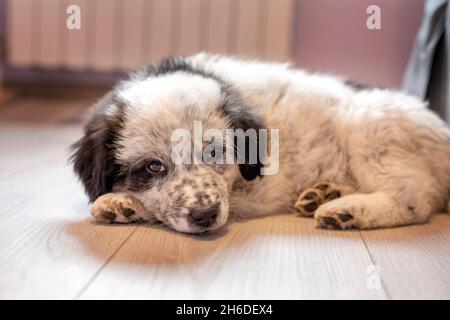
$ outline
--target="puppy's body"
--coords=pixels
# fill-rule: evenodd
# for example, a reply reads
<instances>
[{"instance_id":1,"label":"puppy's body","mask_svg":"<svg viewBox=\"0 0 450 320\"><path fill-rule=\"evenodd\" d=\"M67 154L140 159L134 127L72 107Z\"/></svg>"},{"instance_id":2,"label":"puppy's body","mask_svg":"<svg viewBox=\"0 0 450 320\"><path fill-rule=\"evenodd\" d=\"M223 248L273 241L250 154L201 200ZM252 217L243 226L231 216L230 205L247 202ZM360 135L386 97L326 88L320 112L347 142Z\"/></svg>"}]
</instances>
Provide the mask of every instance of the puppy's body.
<instances>
[{"instance_id":1,"label":"puppy's body","mask_svg":"<svg viewBox=\"0 0 450 320\"><path fill-rule=\"evenodd\" d=\"M254 115L254 119L248 121L232 120L239 127L279 129L280 136L279 173L250 179L241 166L241 175L237 165L212 169L205 165L196 168L188 173L179 167L172 167L165 179L161 179L148 186L130 187L129 179L118 179L105 174L112 181L104 188L96 186L96 192L89 192L92 175L85 160L75 154L76 167L93 200L97 199L93 206L93 215L104 220L104 213L125 199L137 199L143 205L135 209L144 220L155 216L177 230L185 232L199 232L205 230L189 223L190 212L199 204L198 188L207 193L211 205L220 203L218 222L208 228L213 229L220 227L227 219L229 212L244 216L285 213L298 209L305 215L314 215L320 226L343 228L374 228L424 222L433 212L446 209L450 192L450 132L444 123L426 108L424 103L398 92L377 89L357 90L337 78L310 74L281 65L236 60L231 58L200 54L184 60L189 70L178 68L162 75L141 73L114 90L116 98L100 105L91 119L114 118L121 113L120 129L115 130L107 153L113 158L108 167L139 163L158 144L160 149L171 148L166 135L172 130L194 120L202 120L210 127L225 129L234 116L249 119L249 115ZM187 196L181 207L173 204L178 191ZM201 186L205 180L216 182L215 192ZM221 103L231 110L242 103L239 112L227 110L224 115L219 112ZM185 109L187 104L193 107L188 116L175 113ZM189 192L182 180L187 178L194 186ZM143 139L152 136L151 146ZM223 102L235 99L232 106ZM313 204L311 194L318 195ZM84 148L81 140L78 153ZM223 90L232 92L224 96ZM165 198L158 202L156 196ZM173 109L169 116L167 109ZM85 138L89 136L89 126Z\"/></svg>"}]
</instances>

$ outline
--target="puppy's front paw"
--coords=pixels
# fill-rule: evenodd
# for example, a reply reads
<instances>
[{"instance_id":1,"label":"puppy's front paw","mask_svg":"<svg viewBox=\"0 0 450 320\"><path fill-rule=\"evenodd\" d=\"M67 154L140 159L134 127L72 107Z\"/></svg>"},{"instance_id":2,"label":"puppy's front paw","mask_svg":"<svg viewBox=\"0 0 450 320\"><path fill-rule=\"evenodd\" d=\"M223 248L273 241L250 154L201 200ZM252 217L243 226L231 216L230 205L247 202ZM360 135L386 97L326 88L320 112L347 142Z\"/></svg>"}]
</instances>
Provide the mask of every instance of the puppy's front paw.
<instances>
[{"instance_id":1,"label":"puppy's front paw","mask_svg":"<svg viewBox=\"0 0 450 320\"><path fill-rule=\"evenodd\" d=\"M128 195L120 193L110 193L103 195L96 199L91 208L91 214L98 222L107 223L117 222L121 223L138 222L143 220L144 208L140 201Z\"/></svg>"},{"instance_id":2,"label":"puppy's front paw","mask_svg":"<svg viewBox=\"0 0 450 320\"><path fill-rule=\"evenodd\" d=\"M321 204L338 198L341 196L341 192L339 186L333 183L319 183L310 188L307 189L302 192L294 206L298 210L302 216L313 216L315 212Z\"/></svg>"},{"instance_id":3,"label":"puppy's front paw","mask_svg":"<svg viewBox=\"0 0 450 320\"><path fill-rule=\"evenodd\" d=\"M354 210L347 208L342 208L338 206L328 208L327 206L323 206L318 209L315 214L315 218L317 222L319 227L330 229L347 229L354 228L358 227L356 223Z\"/></svg>"}]
</instances>

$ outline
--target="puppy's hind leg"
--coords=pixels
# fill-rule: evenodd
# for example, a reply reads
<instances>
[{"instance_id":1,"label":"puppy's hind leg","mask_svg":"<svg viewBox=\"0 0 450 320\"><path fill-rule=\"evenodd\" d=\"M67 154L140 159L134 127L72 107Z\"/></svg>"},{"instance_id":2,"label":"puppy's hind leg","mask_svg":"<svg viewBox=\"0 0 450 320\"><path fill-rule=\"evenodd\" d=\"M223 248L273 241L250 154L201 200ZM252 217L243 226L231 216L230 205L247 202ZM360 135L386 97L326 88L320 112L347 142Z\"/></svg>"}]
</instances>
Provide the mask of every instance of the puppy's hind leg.
<instances>
[{"instance_id":1,"label":"puppy's hind leg","mask_svg":"<svg viewBox=\"0 0 450 320\"><path fill-rule=\"evenodd\" d=\"M436 186L435 180L431 177L407 179L397 177L389 182L387 181L380 190L372 193L364 194L360 193L348 195L323 204L316 211L314 216L317 221L319 227L344 229L351 228L359 228L363 229L396 226L425 222L428 218L430 214L439 210L445 206L445 198Z\"/></svg>"},{"instance_id":2,"label":"puppy's hind leg","mask_svg":"<svg viewBox=\"0 0 450 320\"><path fill-rule=\"evenodd\" d=\"M96 199L91 208L91 215L99 222L106 223L110 223L114 222L119 223L142 222L144 218L144 208L141 202L133 197L125 193L119 192L117 193L108 193L103 195Z\"/></svg>"},{"instance_id":3,"label":"puppy's hind leg","mask_svg":"<svg viewBox=\"0 0 450 320\"><path fill-rule=\"evenodd\" d=\"M325 204L319 207L314 216L317 221L318 226L330 229L341 229L358 228L363 229L385 227L397 226L424 222L431 213L431 206L427 205L426 201L418 200L418 202L422 202L419 206L415 205L408 205L402 201L395 200L392 196L385 192L376 192L369 194L357 194L349 195Z\"/></svg>"}]
</instances>

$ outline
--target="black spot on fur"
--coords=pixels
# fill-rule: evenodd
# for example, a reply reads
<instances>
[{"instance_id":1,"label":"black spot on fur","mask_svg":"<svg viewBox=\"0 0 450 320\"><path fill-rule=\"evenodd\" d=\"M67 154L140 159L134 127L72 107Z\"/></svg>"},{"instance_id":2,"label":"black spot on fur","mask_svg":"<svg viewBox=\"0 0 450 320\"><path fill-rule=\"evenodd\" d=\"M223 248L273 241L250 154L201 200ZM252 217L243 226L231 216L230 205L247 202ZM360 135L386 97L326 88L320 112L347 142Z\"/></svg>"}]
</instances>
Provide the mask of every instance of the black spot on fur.
<instances>
[{"instance_id":1,"label":"black spot on fur","mask_svg":"<svg viewBox=\"0 0 450 320\"><path fill-rule=\"evenodd\" d=\"M200 76L213 79L220 83L224 83L214 75L210 73L198 68L194 68L188 61L188 60L182 57L173 57L164 59L159 63L157 64L148 65L141 69L130 75L130 79L134 80L137 79L145 79L145 78L163 75L178 72L183 72Z\"/></svg>"},{"instance_id":2,"label":"black spot on fur","mask_svg":"<svg viewBox=\"0 0 450 320\"><path fill-rule=\"evenodd\" d=\"M182 184L185 186L190 186L194 189L196 189L198 187L194 180L189 178L183 178L182 180Z\"/></svg>"},{"instance_id":3,"label":"black spot on fur","mask_svg":"<svg viewBox=\"0 0 450 320\"><path fill-rule=\"evenodd\" d=\"M175 200L175 204L179 207L183 207L187 199L186 200L186 195L182 192L180 192L176 198Z\"/></svg>"},{"instance_id":4,"label":"black spot on fur","mask_svg":"<svg viewBox=\"0 0 450 320\"><path fill-rule=\"evenodd\" d=\"M382 87L378 86L371 85L359 83L359 82L351 80L346 80L345 83L346 85L350 86L353 90L358 91L360 91L368 89L377 89L375 88L383 89Z\"/></svg>"}]
</instances>

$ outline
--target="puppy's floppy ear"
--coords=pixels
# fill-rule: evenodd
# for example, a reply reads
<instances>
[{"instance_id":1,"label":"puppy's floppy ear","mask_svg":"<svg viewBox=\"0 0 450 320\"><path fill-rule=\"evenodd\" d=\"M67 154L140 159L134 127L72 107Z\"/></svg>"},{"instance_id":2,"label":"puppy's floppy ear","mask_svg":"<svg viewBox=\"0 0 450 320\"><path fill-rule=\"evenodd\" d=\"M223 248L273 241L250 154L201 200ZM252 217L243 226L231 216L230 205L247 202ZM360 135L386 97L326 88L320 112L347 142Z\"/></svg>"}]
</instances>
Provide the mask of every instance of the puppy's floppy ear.
<instances>
[{"instance_id":1,"label":"puppy's floppy ear","mask_svg":"<svg viewBox=\"0 0 450 320\"><path fill-rule=\"evenodd\" d=\"M84 135L79 141L72 145L73 153L71 157L75 170L83 184L91 202L103 194L111 192L113 185L116 180L116 176L120 168L115 162L115 142L118 129L121 127L121 118L117 115L107 115L106 111L113 103L111 95L108 95L94 106L93 111L89 118L88 122L84 129Z\"/></svg>"},{"instance_id":2,"label":"puppy's floppy ear","mask_svg":"<svg viewBox=\"0 0 450 320\"><path fill-rule=\"evenodd\" d=\"M266 127L263 120L251 110L249 106L245 105L238 99L234 98L225 105L224 104L223 111L224 115L230 119L230 127L233 129L242 129L244 132L249 129L254 129L256 133L256 137L251 135L248 136L245 141L245 163L239 165L239 167L241 174L246 180L250 181L255 179L261 175L261 169L263 165L260 160L259 150L260 146L259 137L259 129L265 129ZM250 145L257 145L257 159L256 163L250 163ZM235 140L235 150L237 150L236 139ZM251 140L256 138L256 142Z\"/></svg>"}]
</instances>

